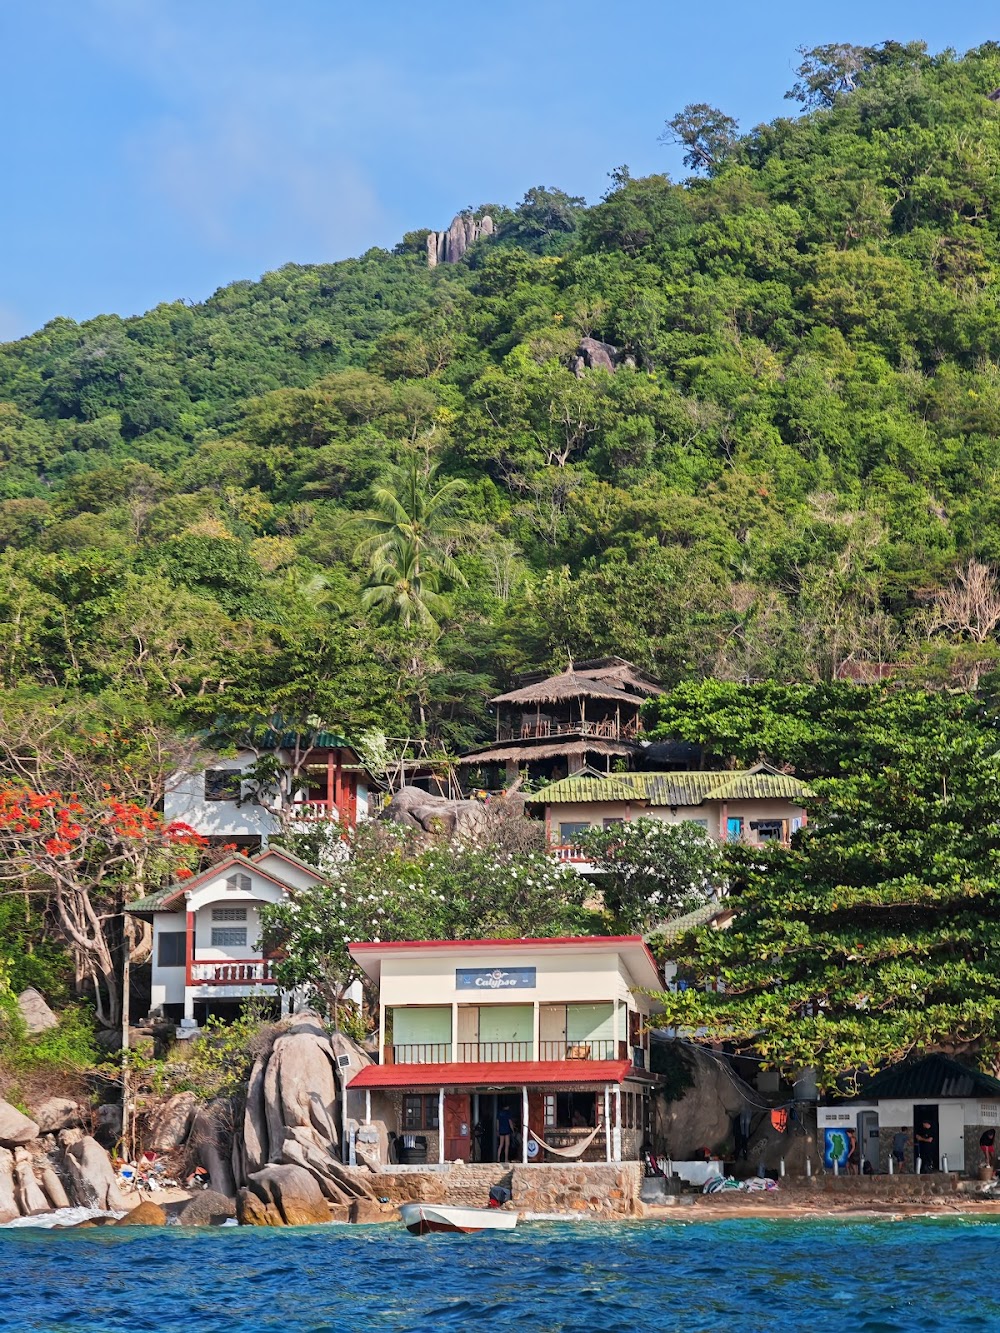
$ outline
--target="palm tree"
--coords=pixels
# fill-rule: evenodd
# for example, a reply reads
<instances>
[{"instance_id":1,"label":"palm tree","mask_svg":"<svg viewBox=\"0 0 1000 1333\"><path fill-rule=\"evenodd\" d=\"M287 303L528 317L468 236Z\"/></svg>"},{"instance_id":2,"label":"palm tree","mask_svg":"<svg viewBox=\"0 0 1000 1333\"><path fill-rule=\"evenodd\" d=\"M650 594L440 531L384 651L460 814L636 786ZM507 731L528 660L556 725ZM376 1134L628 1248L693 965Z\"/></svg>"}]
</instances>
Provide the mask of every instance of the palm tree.
<instances>
[{"instance_id":1,"label":"palm tree","mask_svg":"<svg viewBox=\"0 0 1000 1333\"><path fill-rule=\"evenodd\" d=\"M381 543L373 552L371 573L368 585L362 594L362 604L367 609L380 611L385 619L398 622L405 630L415 625L436 632L440 619L448 610L448 601L439 591L438 573L434 569L420 570L419 548L414 542L398 537L391 537Z\"/></svg>"},{"instance_id":2,"label":"palm tree","mask_svg":"<svg viewBox=\"0 0 1000 1333\"><path fill-rule=\"evenodd\" d=\"M435 631L449 604L439 589L444 579L465 587L467 581L447 548L463 534L460 525L450 520L450 509L467 488L464 482L453 479L435 487L437 464L423 471L414 455L395 473L395 485L383 484L374 491L375 509L359 521L366 535L357 547L357 554L369 561L371 572L368 587L363 595L363 604L408 628L415 624Z\"/></svg>"}]
</instances>

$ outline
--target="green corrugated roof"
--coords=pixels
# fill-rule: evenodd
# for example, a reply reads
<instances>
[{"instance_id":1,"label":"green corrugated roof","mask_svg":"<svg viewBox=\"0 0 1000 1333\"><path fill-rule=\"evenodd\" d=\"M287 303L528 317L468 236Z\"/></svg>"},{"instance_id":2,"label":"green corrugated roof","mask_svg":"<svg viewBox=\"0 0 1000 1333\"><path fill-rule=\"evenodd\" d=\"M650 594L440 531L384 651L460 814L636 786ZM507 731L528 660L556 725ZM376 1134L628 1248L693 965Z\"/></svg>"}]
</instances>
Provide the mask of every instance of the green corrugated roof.
<instances>
[{"instance_id":1,"label":"green corrugated roof","mask_svg":"<svg viewBox=\"0 0 1000 1333\"><path fill-rule=\"evenodd\" d=\"M728 910L724 903L712 902L671 919L654 928L649 932L649 936L659 936L665 941L672 941L685 932L710 923L716 917Z\"/></svg>"},{"instance_id":2,"label":"green corrugated roof","mask_svg":"<svg viewBox=\"0 0 1000 1333\"><path fill-rule=\"evenodd\" d=\"M773 799L801 799L810 793L805 784L790 775L749 771L693 771L689 772L641 772L617 775L568 777L552 784L526 799L541 804L629 801L640 800L658 807L700 805L704 800Z\"/></svg>"},{"instance_id":3,"label":"green corrugated roof","mask_svg":"<svg viewBox=\"0 0 1000 1333\"><path fill-rule=\"evenodd\" d=\"M127 905L126 910L130 913L143 913L161 910L164 906L177 892L177 885L171 885Z\"/></svg>"}]
</instances>

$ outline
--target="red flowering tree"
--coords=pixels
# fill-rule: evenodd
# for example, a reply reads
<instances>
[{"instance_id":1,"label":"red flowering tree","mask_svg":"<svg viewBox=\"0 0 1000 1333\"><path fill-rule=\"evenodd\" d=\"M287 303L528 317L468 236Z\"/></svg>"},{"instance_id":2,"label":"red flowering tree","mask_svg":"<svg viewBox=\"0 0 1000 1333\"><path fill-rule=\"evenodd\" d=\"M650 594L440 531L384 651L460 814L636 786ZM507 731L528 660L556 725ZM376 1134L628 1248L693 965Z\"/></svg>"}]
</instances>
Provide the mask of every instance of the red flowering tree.
<instances>
[{"instance_id":1,"label":"red flowering tree","mask_svg":"<svg viewBox=\"0 0 1000 1333\"><path fill-rule=\"evenodd\" d=\"M36 790L27 785L0 785L0 883L16 883L20 890L44 894L55 921L77 959L80 970L92 981L97 1019L103 1026L116 1027L121 1020L120 943L122 906L170 878L189 876L204 840L185 824L165 825L157 813L137 801L116 798L106 784L102 795L93 797Z\"/></svg>"}]
</instances>

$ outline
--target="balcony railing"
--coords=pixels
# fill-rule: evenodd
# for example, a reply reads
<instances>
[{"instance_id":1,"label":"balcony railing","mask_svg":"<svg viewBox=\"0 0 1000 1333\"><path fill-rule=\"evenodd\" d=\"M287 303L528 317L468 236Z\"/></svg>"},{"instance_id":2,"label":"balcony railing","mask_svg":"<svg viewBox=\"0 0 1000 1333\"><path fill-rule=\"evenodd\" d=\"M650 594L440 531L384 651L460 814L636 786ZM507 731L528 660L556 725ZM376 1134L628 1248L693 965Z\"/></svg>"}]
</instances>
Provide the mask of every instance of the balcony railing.
<instances>
[{"instance_id":1,"label":"balcony railing","mask_svg":"<svg viewBox=\"0 0 1000 1333\"><path fill-rule=\"evenodd\" d=\"M190 964L190 984L209 985L233 985L256 984L274 985L275 981L270 972L271 964L270 959L249 960L195 961Z\"/></svg>"},{"instance_id":2,"label":"balcony railing","mask_svg":"<svg viewBox=\"0 0 1000 1333\"><path fill-rule=\"evenodd\" d=\"M613 1060L616 1056L616 1043L610 1039L589 1039L584 1041L544 1040L540 1042L540 1058L544 1061L584 1060Z\"/></svg>"},{"instance_id":3,"label":"balcony railing","mask_svg":"<svg viewBox=\"0 0 1000 1333\"><path fill-rule=\"evenodd\" d=\"M623 1042L616 1044L612 1039L588 1039L583 1041L545 1040L539 1042L539 1059L543 1061L588 1060L611 1060L617 1058L629 1058L627 1045ZM531 1040L459 1042L455 1048L457 1063L508 1063L534 1060L534 1044ZM385 1047L386 1063L399 1064L452 1063L452 1043L402 1043Z\"/></svg>"},{"instance_id":4,"label":"balcony railing","mask_svg":"<svg viewBox=\"0 0 1000 1333\"><path fill-rule=\"evenodd\" d=\"M529 1041L505 1041L467 1042L459 1043L459 1061L464 1062L498 1062L529 1061L533 1059L533 1042Z\"/></svg>"},{"instance_id":5,"label":"balcony railing","mask_svg":"<svg viewBox=\"0 0 1000 1333\"><path fill-rule=\"evenodd\" d=\"M450 1063L452 1047L450 1042L446 1043L412 1043L396 1044L386 1048L386 1054L391 1053L391 1059L388 1063L403 1064Z\"/></svg>"},{"instance_id":6,"label":"balcony railing","mask_svg":"<svg viewBox=\"0 0 1000 1333\"><path fill-rule=\"evenodd\" d=\"M504 741L565 736L591 736L607 739L633 739L640 733L639 721L617 721L613 719L600 720L586 720L526 722L519 725L499 727L498 739Z\"/></svg>"},{"instance_id":7,"label":"balcony railing","mask_svg":"<svg viewBox=\"0 0 1000 1333\"><path fill-rule=\"evenodd\" d=\"M586 863L588 858L579 847L569 844L555 844L549 846L549 853L559 861L567 863Z\"/></svg>"}]
</instances>

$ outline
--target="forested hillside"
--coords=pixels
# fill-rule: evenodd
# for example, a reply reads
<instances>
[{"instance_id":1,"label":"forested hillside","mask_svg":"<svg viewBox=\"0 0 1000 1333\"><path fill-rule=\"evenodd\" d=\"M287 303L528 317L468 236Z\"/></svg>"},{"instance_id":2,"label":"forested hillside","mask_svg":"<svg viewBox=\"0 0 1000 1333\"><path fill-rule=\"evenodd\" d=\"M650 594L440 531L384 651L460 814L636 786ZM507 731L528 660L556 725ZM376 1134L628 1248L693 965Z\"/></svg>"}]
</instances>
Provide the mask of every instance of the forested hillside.
<instances>
[{"instance_id":1,"label":"forested hillside","mask_svg":"<svg viewBox=\"0 0 1000 1333\"><path fill-rule=\"evenodd\" d=\"M605 199L589 208L553 188L532 190L516 210L490 208L498 229L457 264L427 268L424 232L342 264L288 268L222 289L203 305L166 304L137 319L60 320L0 351L0 677L4 690L91 699L187 730L227 713L316 713L350 731L425 732L455 748L478 737L483 699L520 667L618 651L665 678L816 680L892 663L924 684L974 683L995 665L1000 592L990 566L1000 560L1000 139L1000 48L992 44L961 57L891 44L869 50L834 48L807 55L790 116L739 135L726 117L691 107L671 122L698 174L683 183L614 170ZM583 338L611 346L592 369L575 356Z\"/></svg>"}]
</instances>

